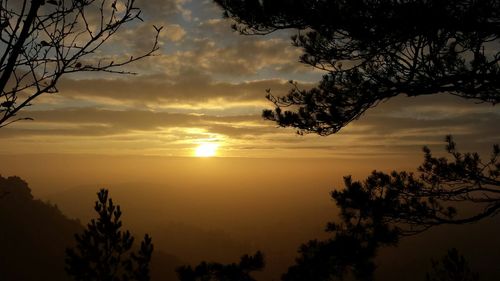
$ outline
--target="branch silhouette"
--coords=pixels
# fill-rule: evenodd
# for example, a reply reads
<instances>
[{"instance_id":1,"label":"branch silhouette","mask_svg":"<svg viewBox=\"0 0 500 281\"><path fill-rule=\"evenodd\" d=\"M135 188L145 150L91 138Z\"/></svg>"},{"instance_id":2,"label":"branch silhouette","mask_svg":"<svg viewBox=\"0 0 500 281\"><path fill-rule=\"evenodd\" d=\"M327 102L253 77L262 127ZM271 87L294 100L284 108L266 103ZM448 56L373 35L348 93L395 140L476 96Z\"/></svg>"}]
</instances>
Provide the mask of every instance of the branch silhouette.
<instances>
[{"instance_id":1,"label":"branch silhouette","mask_svg":"<svg viewBox=\"0 0 500 281\"><path fill-rule=\"evenodd\" d=\"M119 58L104 57L98 52L107 47L111 41L126 24L138 21L142 21L140 9L136 7L135 0L59 0L55 1L33 0L14 1L10 0L0 0L0 69L0 128L20 120L31 120L29 117L15 117L24 108L30 106L35 99L44 94L53 94L58 92L57 83L65 74L85 72L104 72L124 74L133 74L121 68L126 65L152 55L159 49L158 40L161 27L154 27L156 33L152 39L150 49L136 55Z\"/></svg>"},{"instance_id":2,"label":"branch silhouette","mask_svg":"<svg viewBox=\"0 0 500 281\"><path fill-rule=\"evenodd\" d=\"M410 235L418 233L434 226L445 224L463 224L475 222L487 217L494 216L500 208L500 150L498 145L494 145L492 154L487 161L483 161L477 153L460 153L456 148L456 144L449 135L446 139L446 149L451 159L434 157L428 148L424 146L424 163L418 168L419 176L406 172L393 172L389 174L374 171L364 182L353 182L350 177L346 177L344 190L332 192L332 197L347 216L357 216L361 213L376 217L382 216L384 223L394 223L402 235ZM467 215L463 215L456 209L464 203L473 203L476 213Z\"/></svg>"},{"instance_id":3,"label":"branch silhouette","mask_svg":"<svg viewBox=\"0 0 500 281\"><path fill-rule=\"evenodd\" d=\"M286 96L275 96L269 91L267 98L275 105L275 110L264 110L263 117L276 122L279 126L296 128L299 133L315 133L321 135L329 135L337 132L352 121L358 118L367 110L390 98L400 95L414 96L431 95L445 92L467 99L494 104L500 102L500 51L495 47L500 41L500 3L495 0L457 2L452 0L436 1L351 1L337 0L333 1L255 0L214 0L225 10L224 15L235 21L233 28L244 34L265 34L284 29L296 29L296 35L292 37L292 43L304 52L299 61L325 72L318 86L311 89L301 89L292 81L293 87Z\"/></svg>"},{"instance_id":4,"label":"branch silhouette","mask_svg":"<svg viewBox=\"0 0 500 281\"><path fill-rule=\"evenodd\" d=\"M313 240L301 246L296 262L283 277L283 281L314 280L325 281L337 278L341 280L347 276L352 276L358 280L368 281L373 280L375 269L374 259L379 248L387 246L396 246L402 237L418 234L432 227L448 224L464 224L476 222L497 214L500 207L500 150L498 145L494 145L491 157L484 162L477 153L462 153L458 151L452 137L448 136L446 140L446 149L451 159L434 157L428 148L424 147L424 162L418 169L419 175L407 172L393 172L389 174L375 171L363 182L355 181L348 175L344 180L344 189L332 191L331 196L340 210L340 222L329 222L326 229L333 237L323 241ZM448 261L440 272L453 275L456 269L448 268ZM458 262L455 253L451 251L448 258ZM461 279L428 279L432 280L463 280Z\"/></svg>"},{"instance_id":5,"label":"branch silhouette","mask_svg":"<svg viewBox=\"0 0 500 281\"><path fill-rule=\"evenodd\" d=\"M500 2L495 0L475 1L385 1L243 0L214 0L224 11L224 16L234 20L233 28L244 35L265 35L282 29L293 29L297 32L291 39L293 44L303 51L300 61L326 73L318 84L310 89L301 89L297 82L291 81L291 89L286 96L275 96L269 88L267 98L274 104L274 110L263 110L263 118L276 122L278 126L295 128L299 134L313 133L325 136L335 133L379 103L400 95L419 96L447 93L466 99L496 105L500 100L500 50L496 47L500 42ZM417 174L406 172L393 172L389 174L375 171L363 182L355 181L349 176L345 178L345 189L332 192L332 197L341 210L341 223L329 223L327 230L333 233L332 238L324 241L312 240L301 247L295 265L283 276L283 280L323 280L342 279L352 275L358 280L372 280L375 267L373 260L379 247L390 245L396 245L401 237L416 234L438 225L471 223L496 215L500 207L499 146L494 146L491 158L482 161L477 153L459 153L451 137L447 137L447 150L452 160L434 157L428 148L424 148L424 161ZM462 207L471 205L475 213L467 214Z\"/></svg>"}]
</instances>

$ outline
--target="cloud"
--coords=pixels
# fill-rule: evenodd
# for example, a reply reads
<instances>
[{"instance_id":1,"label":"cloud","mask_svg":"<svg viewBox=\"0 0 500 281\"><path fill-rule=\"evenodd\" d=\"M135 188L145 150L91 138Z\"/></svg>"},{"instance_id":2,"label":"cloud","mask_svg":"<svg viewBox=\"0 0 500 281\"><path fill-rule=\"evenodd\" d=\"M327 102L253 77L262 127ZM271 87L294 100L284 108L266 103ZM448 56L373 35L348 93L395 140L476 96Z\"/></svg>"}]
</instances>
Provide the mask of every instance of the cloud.
<instances>
[{"instance_id":1,"label":"cloud","mask_svg":"<svg viewBox=\"0 0 500 281\"><path fill-rule=\"evenodd\" d=\"M469 106L470 110L446 119L419 118L418 110L414 111L415 115L397 115L398 109L403 112L406 106L428 110L434 105L439 109L441 105L435 101L444 99L436 95L435 98L411 99L399 98L381 105L345 128L340 133L327 137L313 135L299 136L295 134L293 129L280 129L272 122L262 120L258 111L248 115L222 115L175 113L146 110L119 110L88 108L58 109L24 112L35 118L35 122L23 122L4 128L0 132L3 142L16 139L21 143L31 140L58 143L73 140L84 143L102 140L101 145L119 146L123 150L127 150L139 143L147 143L149 151L163 150L181 146L188 150L197 142L210 139L223 142L229 156L247 155L253 148L257 154L262 153L280 157L279 155L298 156L302 155L332 157L371 157L392 155L401 157L419 154L420 148L424 145L429 145L438 152L442 151L444 135L451 134L455 136L461 148L467 151L479 151L485 154L489 153L492 144L500 142L500 129L497 125L500 120L500 112L479 112L482 105ZM461 106L459 101L454 107L453 103L447 105L447 110L452 111ZM174 148L171 155L177 155Z\"/></svg>"},{"instance_id":2,"label":"cloud","mask_svg":"<svg viewBox=\"0 0 500 281\"><path fill-rule=\"evenodd\" d=\"M167 54L162 57L162 63L166 68L183 69L195 67L198 71L202 71L211 75L227 75L237 77L241 77L251 75L255 75L265 70L269 70L280 73L301 72L312 71L297 61L300 54L300 50L291 46L289 42L281 39L261 40L253 38L243 37L238 40L227 42L224 45L208 38L195 38L191 40L191 48L171 54Z\"/></svg>"},{"instance_id":3,"label":"cloud","mask_svg":"<svg viewBox=\"0 0 500 281\"><path fill-rule=\"evenodd\" d=\"M263 122L258 115L226 116L215 116L158 112L134 110L121 111L113 110L101 110L93 108L78 108L74 109L66 109L24 112L24 115L34 118L36 122L25 122L4 128L0 133L5 137L14 137L32 135L61 136L61 135L90 136L121 135L136 131L150 132L167 131L173 128L200 129L211 133L232 136L248 134L261 134L268 131L266 127L258 124Z\"/></svg>"},{"instance_id":4,"label":"cloud","mask_svg":"<svg viewBox=\"0 0 500 281\"><path fill-rule=\"evenodd\" d=\"M171 21L176 20L177 17L181 16L186 19L190 19L191 11L185 8L185 4L189 1L185 0L137 0L136 6L140 8L143 13L142 13L147 20L167 20Z\"/></svg>"},{"instance_id":5,"label":"cloud","mask_svg":"<svg viewBox=\"0 0 500 281\"><path fill-rule=\"evenodd\" d=\"M265 77L288 79L290 74L297 74L316 73L313 69L298 62L301 50L291 45L288 34L269 37L263 37L243 36L232 31L229 21L211 17L197 22L190 23L178 17L182 13L186 14L187 4L195 4L189 1L179 0L171 0L161 1L157 0L145 1L138 1L137 6L142 7L145 20L144 24L139 22L125 26L111 38L109 46L101 50L100 56L106 56L107 61L116 60L133 55L136 56L150 50L155 34L154 26L164 26L159 38L160 49L154 59L147 59L128 66L127 70L150 74L157 74L166 73L173 75L195 70L213 78L220 80L229 81L233 78L241 79L255 79ZM216 6L212 3L201 6ZM215 13L211 10L208 14Z\"/></svg>"},{"instance_id":6,"label":"cloud","mask_svg":"<svg viewBox=\"0 0 500 281\"><path fill-rule=\"evenodd\" d=\"M164 29L165 29L162 34L163 35L171 41L173 42L177 42L182 40L185 36L186 35L186 31L178 24L170 24L172 25L165 26Z\"/></svg>"},{"instance_id":7,"label":"cloud","mask_svg":"<svg viewBox=\"0 0 500 281\"><path fill-rule=\"evenodd\" d=\"M62 79L59 85L61 97L76 99L95 100L105 103L106 98L111 103L117 103L146 105L156 107L171 107L175 105L204 105L209 108L211 103L213 107L230 107L234 104L253 104L264 105L269 104L265 98L266 89L271 89L277 94L286 94L291 86L285 81L277 79L252 81L237 83L215 82L208 76L192 70L175 76L161 75L139 76L128 76L128 79Z\"/></svg>"},{"instance_id":8,"label":"cloud","mask_svg":"<svg viewBox=\"0 0 500 281\"><path fill-rule=\"evenodd\" d=\"M149 22L146 24L141 24L131 28L125 29L114 37L113 38L112 44L126 50L135 52L137 54L144 53L152 48L156 34L156 31L154 27L163 27L158 38L159 47L162 47L168 44L176 43L183 40L187 32L178 24L170 24L158 21L159 22ZM158 55L161 52L157 52Z\"/></svg>"},{"instance_id":9,"label":"cloud","mask_svg":"<svg viewBox=\"0 0 500 281\"><path fill-rule=\"evenodd\" d=\"M220 12L213 2L205 1L171 0L138 0L137 5L142 8L145 23L128 25L114 36L109 46L95 56L126 57L150 49L154 33L152 25L165 27L160 38L161 49L156 55L124 68L142 74L134 76L105 76L101 73L88 73L78 76L64 76L58 86L60 94L43 97L22 114L35 118L35 122L20 122L0 130L0 151L44 150L48 152L69 151L106 152L110 150L120 153L157 153L169 151L169 155L186 155L193 144L203 139L215 139L223 142L228 156L250 155L279 156L307 155L324 156L372 156L392 154L415 155L421 146L426 144L442 146L443 135L454 134L460 143L466 143L465 148L473 151L489 149L489 144L500 141L500 113L497 107L474 104L470 101L443 94L414 98L397 97L376 107L335 135L324 137L313 135L297 136L294 129L277 128L276 124L260 119L261 109L273 107L265 98L266 89L271 89L274 95L284 95L290 90L289 79L297 77L303 81L319 81L319 73L298 62L301 50L290 45L289 33L283 32L264 37L242 36L232 31L228 20L219 19ZM301 87L310 87L315 84L303 82Z\"/></svg>"}]
</instances>

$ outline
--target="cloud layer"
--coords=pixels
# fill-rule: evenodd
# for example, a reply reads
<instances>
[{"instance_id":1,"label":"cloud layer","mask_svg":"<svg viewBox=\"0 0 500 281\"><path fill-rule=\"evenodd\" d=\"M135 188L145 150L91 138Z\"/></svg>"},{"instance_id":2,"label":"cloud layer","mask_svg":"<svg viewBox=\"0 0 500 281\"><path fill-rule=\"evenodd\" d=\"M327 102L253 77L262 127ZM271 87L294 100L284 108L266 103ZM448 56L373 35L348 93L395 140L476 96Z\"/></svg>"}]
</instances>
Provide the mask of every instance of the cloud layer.
<instances>
[{"instance_id":1,"label":"cloud layer","mask_svg":"<svg viewBox=\"0 0 500 281\"><path fill-rule=\"evenodd\" d=\"M300 50L291 46L288 33L279 33L264 37L242 36L230 30L230 22L221 18L221 11L210 1L166 0L140 0L137 4L142 7L145 23L128 26L114 37L112 43L117 47L102 53L109 56L137 53L150 47L153 31L152 25L165 27L160 39L161 48L156 56L148 58L132 66L130 70L140 74L134 76L106 75L66 76L61 79L58 94L41 98L19 117L34 117L34 122L18 122L0 131L0 153L51 152L172 155L189 157L197 144L204 142L218 142L221 146L221 156L278 157L375 157L419 155L421 145L441 146L445 134L453 134L468 149L486 151L491 144L500 142L500 110L496 107L474 103L443 94L428 97L412 98L398 97L378 106L334 136L326 137L296 135L293 129L277 128L274 123L262 120L260 116L262 109L272 107L265 99L266 89L271 89L275 95L283 95L290 90L289 79L299 80L301 87L311 87L323 74L299 63Z\"/></svg>"}]
</instances>

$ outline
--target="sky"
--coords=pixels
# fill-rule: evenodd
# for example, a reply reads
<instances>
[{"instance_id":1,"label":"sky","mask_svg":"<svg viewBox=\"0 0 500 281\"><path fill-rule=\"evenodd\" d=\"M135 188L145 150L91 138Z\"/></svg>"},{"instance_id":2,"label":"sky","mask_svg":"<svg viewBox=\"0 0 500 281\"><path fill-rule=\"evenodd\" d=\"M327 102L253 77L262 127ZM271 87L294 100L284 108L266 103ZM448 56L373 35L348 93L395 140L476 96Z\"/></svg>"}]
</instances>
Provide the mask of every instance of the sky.
<instances>
[{"instance_id":1,"label":"sky","mask_svg":"<svg viewBox=\"0 0 500 281\"><path fill-rule=\"evenodd\" d=\"M217 147L216 155L220 157L254 157L258 158L319 157L344 158L419 157L421 146L442 147L445 134L453 134L462 147L479 150L498 142L500 114L498 107L466 101L447 95L413 98L399 97L388 101L371 110L335 135L327 137L312 135L298 136L293 129L278 128L275 123L261 119L262 110L273 106L265 98L267 88L275 95L285 95L290 88L289 80L297 81L302 87L309 87L321 79L323 73L299 62L301 50L292 46L289 38L295 31L284 31L265 36L245 36L232 31L229 20L222 18L222 12L212 1L176 0L137 0L145 23L126 25L102 51L102 57L117 57L138 54L147 50L152 42L154 31L152 25L165 27L160 36L160 48L154 56L124 68L138 75L80 74L64 76L59 84L59 93L41 97L19 117L33 117L34 121L19 122L0 130L0 154L46 153L115 155L194 156L200 143L210 143Z\"/></svg>"},{"instance_id":2,"label":"sky","mask_svg":"<svg viewBox=\"0 0 500 281\"><path fill-rule=\"evenodd\" d=\"M452 134L461 150L489 153L493 144L500 143L500 108L444 94L420 97L397 97L381 103L334 135L323 137L315 135L298 135L292 128L278 128L276 124L262 119L261 112L273 106L265 97L267 88L275 95L285 95L291 88L289 80L297 81L300 87L313 87L324 73L299 62L301 51L290 44L294 30L281 31L265 36L245 36L232 31L230 20L222 18L222 10L210 0L135 0L145 21L124 26L97 55L112 59L145 53L153 42L154 26L164 26L159 38L160 48L155 55L125 67L137 75L119 75L100 73L65 75L58 85L59 93L40 97L17 117L32 117L34 121L20 121L0 129L0 172L2 176L18 175L28 182L35 197L57 203L66 215L87 220L97 188L109 188L127 212L127 219L137 226L147 217L155 219L145 229L177 223L225 232L255 248L266 251L274 276L278 276L292 263L298 244L324 233L324 224L336 216L336 209L329 195L330 190L343 187L342 176L351 174L357 179L364 179L372 170L415 169L422 160L421 146L427 145L437 152L443 152L445 135ZM195 157L201 144L211 144L216 157L199 159ZM445 251L450 232L456 237L454 229L433 239L436 250ZM386 269L406 261L398 251L386 263ZM480 248L471 243L469 253L480 255ZM426 247L415 242L416 252ZM460 232L464 242L468 232ZM421 257L426 264L430 257ZM492 235L500 231L487 232Z\"/></svg>"}]
</instances>

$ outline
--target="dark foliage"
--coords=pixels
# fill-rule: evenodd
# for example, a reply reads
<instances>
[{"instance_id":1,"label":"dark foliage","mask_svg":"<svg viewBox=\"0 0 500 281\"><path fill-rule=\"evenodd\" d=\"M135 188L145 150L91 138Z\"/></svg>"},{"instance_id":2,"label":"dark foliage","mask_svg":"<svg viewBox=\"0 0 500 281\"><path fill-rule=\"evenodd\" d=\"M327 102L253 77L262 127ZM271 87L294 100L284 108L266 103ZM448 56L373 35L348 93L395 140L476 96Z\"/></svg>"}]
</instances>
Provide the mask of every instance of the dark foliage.
<instances>
[{"instance_id":1,"label":"dark foliage","mask_svg":"<svg viewBox=\"0 0 500 281\"><path fill-rule=\"evenodd\" d=\"M75 235L77 243L76 248L67 250L66 255L66 271L77 281L126 281L131 280L142 281L146 281L150 280L149 264L153 250L153 246L150 237L146 234L137 253L131 251L134 242L134 238L129 231L122 232L121 212L120 207L114 204L111 198L108 199L108 191L103 189L98 194L98 200L95 205L95 210L99 216L97 220L92 219L87 228L81 235Z\"/></svg>"},{"instance_id":2,"label":"dark foliage","mask_svg":"<svg viewBox=\"0 0 500 281\"><path fill-rule=\"evenodd\" d=\"M373 280L373 276L375 269L375 265L373 259L376 255L378 248L385 245L391 245L397 243L398 237L396 232L370 218L364 218L355 223L346 219L344 224L330 225L328 231L335 233L333 238L323 241L313 240L301 246L299 250L299 256L296 260L296 264L290 267L287 273L282 276L282 280L287 281L299 281L312 280L319 281L342 280L348 276L352 276L357 280Z\"/></svg>"},{"instance_id":3,"label":"dark foliage","mask_svg":"<svg viewBox=\"0 0 500 281\"><path fill-rule=\"evenodd\" d=\"M257 252L252 256L246 255L242 256L239 263L233 263L225 265L218 263L212 263L202 262L194 268L190 266L182 266L177 269L178 276L180 281L256 281L250 274L254 271L262 270L264 267L264 258L261 252Z\"/></svg>"},{"instance_id":4,"label":"dark foliage","mask_svg":"<svg viewBox=\"0 0 500 281\"><path fill-rule=\"evenodd\" d=\"M292 37L293 44L303 49L302 62L327 72L318 86L309 90L300 89L295 85L287 96L277 97L269 94L267 98L275 104L275 110L265 110L262 116L281 125L297 128L299 133L313 133L328 135L336 132L353 120L358 118L368 109L383 101L401 94L412 96L428 95L446 92L464 98L495 104L500 101L500 53L498 48L500 32L500 2L496 0L464 1L443 0L435 1L407 0L403 1L343 0L327 1L307 0L303 1L287 0L215 0L225 11L225 15L236 21L235 28L244 34L265 34L281 29L297 29L297 35Z\"/></svg>"},{"instance_id":5,"label":"dark foliage","mask_svg":"<svg viewBox=\"0 0 500 281\"><path fill-rule=\"evenodd\" d=\"M443 157L439 158L433 156L428 148L424 148L424 162L419 168L419 176L405 172L394 172L387 174L375 171L363 182L352 182L349 176L345 179L345 190L331 192L332 196L342 211L343 217L352 218L367 216L380 219L383 223L391 223L404 235L417 233L436 225L447 224L461 224L475 222L498 213L500 206L500 150L498 145L494 146L492 156L486 161L482 161L477 153L461 153L456 150L456 146L451 137L447 137L446 151L453 157L451 161ZM464 215L458 211L459 207L472 209Z\"/></svg>"},{"instance_id":6,"label":"dark foliage","mask_svg":"<svg viewBox=\"0 0 500 281\"><path fill-rule=\"evenodd\" d=\"M315 280L319 281L342 280L350 275L357 280L373 280L376 267L373 260L381 246L396 245L399 239L400 233L399 228L387 223L386 214L387 209L384 205L384 200L378 200L372 196L373 194L364 191L364 186L358 182L353 182L349 176L345 180L346 188L341 197L337 191L332 193L333 197L341 211L340 215L341 223L329 223L326 230L333 234L333 238L323 241L313 240L301 246L299 250L299 256L296 260L296 264L290 267L287 273L283 276L282 281L296 281Z\"/></svg>"},{"instance_id":7,"label":"dark foliage","mask_svg":"<svg viewBox=\"0 0 500 281\"><path fill-rule=\"evenodd\" d=\"M460 255L457 249L453 248L454 249L449 250L446 256L443 257L441 261L432 261L432 271L426 275L426 281L479 281L479 274L472 271L464 257Z\"/></svg>"},{"instance_id":8,"label":"dark foliage","mask_svg":"<svg viewBox=\"0 0 500 281\"><path fill-rule=\"evenodd\" d=\"M332 197L340 210L340 223L333 222L328 224L327 231L332 232L334 237L325 241L311 241L301 247L296 262L284 276L283 280L331 280L335 278L341 279L350 274L358 280L372 280L375 267L373 260L379 248L384 246L397 245L401 236L414 235L434 226L446 224L461 224L472 223L497 214L500 207L500 148L495 144L490 160L483 162L477 153L461 153L456 150L456 146L451 137L447 137L446 149L453 159L434 157L428 148L424 148L424 162L419 168L419 176L405 172L394 172L390 174L374 171L364 182L354 181L349 176L345 178L345 189L332 191ZM441 267L435 267L435 278L440 278L446 274L462 274L456 270L461 268L467 270L462 258L458 258L452 250ZM463 279L428 279L433 280L461 280ZM463 212L458 211L463 206Z\"/></svg>"}]
</instances>

